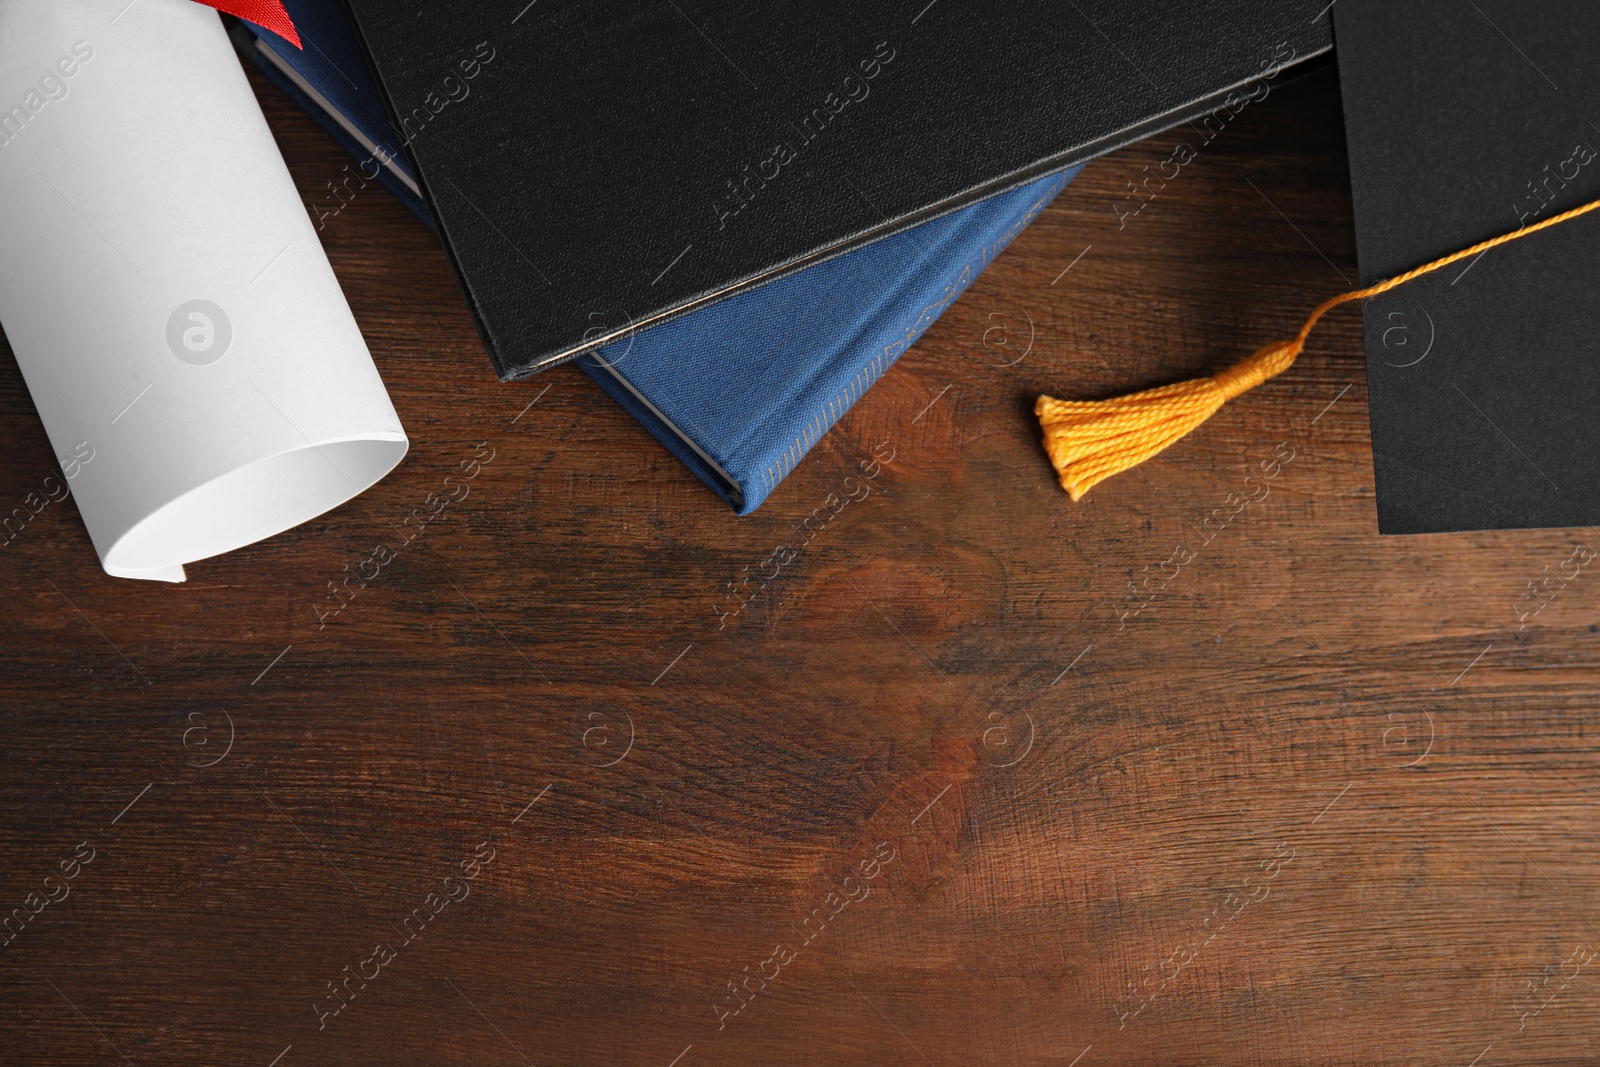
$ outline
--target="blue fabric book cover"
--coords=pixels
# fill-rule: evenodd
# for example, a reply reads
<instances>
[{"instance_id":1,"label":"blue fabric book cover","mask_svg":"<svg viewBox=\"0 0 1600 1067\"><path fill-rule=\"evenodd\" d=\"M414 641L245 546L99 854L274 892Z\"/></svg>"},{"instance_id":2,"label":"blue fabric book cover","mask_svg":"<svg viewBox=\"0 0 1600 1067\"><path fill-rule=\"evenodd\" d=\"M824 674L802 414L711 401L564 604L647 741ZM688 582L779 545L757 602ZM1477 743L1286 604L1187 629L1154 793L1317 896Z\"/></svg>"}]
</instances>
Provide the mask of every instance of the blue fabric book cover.
<instances>
[{"instance_id":1,"label":"blue fabric book cover","mask_svg":"<svg viewBox=\"0 0 1600 1067\"><path fill-rule=\"evenodd\" d=\"M1077 173L1075 168L1040 179L662 324L578 359L579 367L740 515L753 512L814 445ZM305 45L303 51L260 28L242 23L234 30L241 49L360 162L311 209L321 225L356 193L350 182L381 181L426 222L432 223L403 153L406 138L426 136L426 127L395 131L342 4L303 0L284 0ZM459 79L458 93L472 92L471 82Z\"/></svg>"},{"instance_id":2,"label":"blue fabric book cover","mask_svg":"<svg viewBox=\"0 0 1600 1067\"><path fill-rule=\"evenodd\" d=\"M741 515L754 511L816 443L1078 172L1076 168L1040 179L637 334L577 361L593 379Z\"/></svg>"}]
</instances>

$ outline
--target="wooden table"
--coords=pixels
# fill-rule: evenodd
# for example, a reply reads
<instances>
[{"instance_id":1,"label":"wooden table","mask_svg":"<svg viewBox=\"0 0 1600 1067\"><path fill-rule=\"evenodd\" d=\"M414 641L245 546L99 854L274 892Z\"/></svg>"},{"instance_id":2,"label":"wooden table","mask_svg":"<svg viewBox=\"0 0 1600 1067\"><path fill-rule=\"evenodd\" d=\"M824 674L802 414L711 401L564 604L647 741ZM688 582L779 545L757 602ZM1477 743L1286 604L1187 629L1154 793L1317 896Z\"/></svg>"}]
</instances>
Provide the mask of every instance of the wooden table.
<instances>
[{"instance_id":1,"label":"wooden table","mask_svg":"<svg viewBox=\"0 0 1600 1067\"><path fill-rule=\"evenodd\" d=\"M325 221L323 239L414 444L403 467L357 500L290 533L193 567L181 588L104 577L71 501L49 505L0 554L4 774L0 835L8 942L0 953L0 1060L32 1064L960 1065L1580 1063L1600 1058L1595 785L1597 577L1581 575L1546 604L1526 592L1591 536L1581 530L1377 537L1359 315L1338 312L1293 371L1234 402L1178 447L1072 504L1054 483L1030 410L1035 394L1097 397L1216 369L1293 327L1356 272L1337 83L1325 72L1252 104L1209 144L1187 127L1095 161L753 515L739 520L575 369L497 384L434 236L374 184ZM11 360L0 367L4 500L19 504L55 462ZM308 206L324 202L347 159L311 122L259 80L258 91ZM471 486L347 598L330 593L456 472ZM1183 140L1198 153L1136 216L1127 189ZM794 529L865 463L870 491L803 538ZM796 559L775 568L774 547L804 540Z\"/></svg>"}]
</instances>

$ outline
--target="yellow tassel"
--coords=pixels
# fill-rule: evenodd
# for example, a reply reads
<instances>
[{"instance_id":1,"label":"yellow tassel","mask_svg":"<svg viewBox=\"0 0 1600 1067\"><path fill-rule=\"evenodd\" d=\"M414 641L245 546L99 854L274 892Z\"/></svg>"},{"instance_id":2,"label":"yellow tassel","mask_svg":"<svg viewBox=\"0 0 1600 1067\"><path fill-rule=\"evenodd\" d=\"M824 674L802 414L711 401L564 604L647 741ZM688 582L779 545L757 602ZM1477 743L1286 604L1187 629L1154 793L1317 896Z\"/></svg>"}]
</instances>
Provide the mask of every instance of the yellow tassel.
<instances>
[{"instance_id":1,"label":"yellow tassel","mask_svg":"<svg viewBox=\"0 0 1600 1067\"><path fill-rule=\"evenodd\" d=\"M1153 457L1195 429L1226 402L1289 368L1300 354L1313 328L1324 314L1342 304L1374 296L1456 262L1599 208L1599 199L1547 219L1485 241L1369 287L1335 296L1316 308L1293 339L1270 343L1240 362L1215 375L1162 386L1102 401L1066 401L1040 395L1034 409L1044 431L1044 446L1064 488L1075 502L1096 484Z\"/></svg>"}]
</instances>

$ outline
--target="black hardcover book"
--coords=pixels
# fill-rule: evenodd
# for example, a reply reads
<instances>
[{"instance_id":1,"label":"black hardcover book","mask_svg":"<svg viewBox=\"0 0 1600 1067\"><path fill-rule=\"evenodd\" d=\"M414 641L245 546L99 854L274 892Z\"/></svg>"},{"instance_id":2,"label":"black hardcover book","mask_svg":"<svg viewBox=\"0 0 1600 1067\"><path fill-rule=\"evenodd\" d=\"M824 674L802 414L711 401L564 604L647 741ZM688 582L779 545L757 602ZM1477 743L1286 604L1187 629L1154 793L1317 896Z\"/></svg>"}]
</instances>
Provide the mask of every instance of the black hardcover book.
<instances>
[{"instance_id":1,"label":"black hardcover book","mask_svg":"<svg viewBox=\"0 0 1600 1067\"><path fill-rule=\"evenodd\" d=\"M1003 6L955 0L855 4L826 0L750 5L708 0L347 0L497 371L506 379L522 377L591 348L1158 131L1238 103L1262 79L1332 47L1324 0L1139 0L1032 0Z\"/></svg>"},{"instance_id":2,"label":"black hardcover book","mask_svg":"<svg viewBox=\"0 0 1600 1067\"><path fill-rule=\"evenodd\" d=\"M1385 534L1511 527L1584 526L1600 523L1600 336L1600 217L1600 212L1568 221L1407 284L1366 302L1364 316L1379 525ZM1600 35L1600 7L1591 0L1547 0L1537 5L1505 0L1409 0L1341 0L1334 9L1351 169L1361 281L1368 284L1600 197L1600 73L1592 56Z\"/></svg>"}]
</instances>

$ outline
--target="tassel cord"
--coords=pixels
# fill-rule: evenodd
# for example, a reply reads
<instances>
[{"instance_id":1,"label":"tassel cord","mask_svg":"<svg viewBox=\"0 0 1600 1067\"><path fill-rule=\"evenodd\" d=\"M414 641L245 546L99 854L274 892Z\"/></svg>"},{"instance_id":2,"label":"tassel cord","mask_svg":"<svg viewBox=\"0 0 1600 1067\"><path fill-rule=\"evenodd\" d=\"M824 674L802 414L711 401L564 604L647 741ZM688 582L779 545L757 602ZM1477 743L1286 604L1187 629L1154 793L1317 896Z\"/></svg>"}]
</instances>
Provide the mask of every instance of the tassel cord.
<instances>
[{"instance_id":1,"label":"tassel cord","mask_svg":"<svg viewBox=\"0 0 1600 1067\"><path fill-rule=\"evenodd\" d=\"M1292 339L1268 344L1245 359L1212 376L1175 383L1100 401L1064 401L1041 395L1034 408L1045 432L1044 445L1065 489L1076 502L1096 483L1151 458L1192 431L1227 401L1291 367L1322 317L1340 305L1376 296L1422 276L1600 208L1598 199L1519 229L1486 240L1370 286L1333 296L1315 308Z\"/></svg>"}]
</instances>

